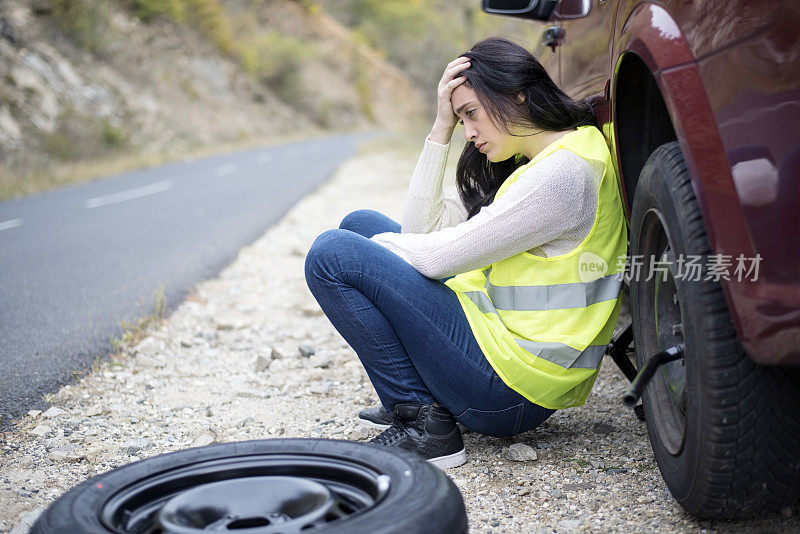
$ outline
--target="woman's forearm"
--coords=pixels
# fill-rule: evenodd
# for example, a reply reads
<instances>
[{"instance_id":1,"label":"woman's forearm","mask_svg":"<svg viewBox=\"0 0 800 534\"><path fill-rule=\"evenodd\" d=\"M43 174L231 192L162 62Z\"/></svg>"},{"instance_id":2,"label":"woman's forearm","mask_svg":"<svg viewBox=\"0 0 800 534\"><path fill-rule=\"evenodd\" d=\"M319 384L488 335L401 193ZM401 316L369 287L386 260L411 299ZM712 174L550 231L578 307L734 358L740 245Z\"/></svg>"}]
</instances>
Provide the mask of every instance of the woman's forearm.
<instances>
[{"instance_id":1,"label":"woman's forearm","mask_svg":"<svg viewBox=\"0 0 800 534\"><path fill-rule=\"evenodd\" d=\"M466 211L459 199L443 198L443 181L449 145L439 143L433 140L426 140L424 148L415 168L409 187L402 223L402 233L428 233L449 226L455 225L466 220Z\"/></svg>"},{"instance_id":2,"label":"woman's forearm","mask_svg":"<svg viewBox=\"0 0 800 534\"><path fill-rule=\"evenodd\" d=\"M449 144L453 134L454 128L446 125L442 125L435 123L428 137L430 140L440 144L445 145Z\"/></svg>"}]
</instances>

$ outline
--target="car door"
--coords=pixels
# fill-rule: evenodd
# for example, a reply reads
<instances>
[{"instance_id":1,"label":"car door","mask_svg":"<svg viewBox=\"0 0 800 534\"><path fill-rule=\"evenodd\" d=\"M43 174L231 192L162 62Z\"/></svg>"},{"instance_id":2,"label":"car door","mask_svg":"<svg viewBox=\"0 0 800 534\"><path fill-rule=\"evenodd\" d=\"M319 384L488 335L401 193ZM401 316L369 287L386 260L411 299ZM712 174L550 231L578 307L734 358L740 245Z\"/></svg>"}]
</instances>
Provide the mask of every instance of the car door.
<instances>
[{"instance_id":1,"label":"car door","mask_svg":"<svg viewBox=\"0 0 800 534\"><path fill-rule=\"evenodd\" d=\"M614 23L614 14L618 2L610 0L563 0L555 10L554 17L562 30L559 47L561 87L569 95L574 98L585 98L600 97L605 101L607 84L612 70L612 54Z\"/></svg>"}]
</instances>

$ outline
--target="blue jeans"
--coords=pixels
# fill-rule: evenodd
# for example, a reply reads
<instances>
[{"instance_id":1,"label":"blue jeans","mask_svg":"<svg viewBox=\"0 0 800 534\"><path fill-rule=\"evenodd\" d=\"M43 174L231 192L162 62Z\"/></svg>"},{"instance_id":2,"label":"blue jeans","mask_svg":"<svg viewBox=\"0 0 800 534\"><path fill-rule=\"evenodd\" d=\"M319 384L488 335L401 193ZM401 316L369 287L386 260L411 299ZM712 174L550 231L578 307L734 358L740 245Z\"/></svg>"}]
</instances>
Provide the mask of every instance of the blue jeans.
<instances>
[{"instance_id":1,"label":"blue jeans","mask_svg":"<svg viewBox=\"0 0 800 534\"><path fill-rule=\"evenodd\" d=\"M447 408L463 425L477 432L493 436L510 436L535 428L554 412L530 402L505 384L485 358L475 338L455 293L441 281L426 278L401 258L368 238L381 232L401 232L399 224L379 213L368 210L360 210L346 216L338 229L326 231L316 239L306 258L305 274L308 287L333 325L358 355L384 407L391 411L399 403L431 404L435 401Z\"/></svg>"}]
</instances>

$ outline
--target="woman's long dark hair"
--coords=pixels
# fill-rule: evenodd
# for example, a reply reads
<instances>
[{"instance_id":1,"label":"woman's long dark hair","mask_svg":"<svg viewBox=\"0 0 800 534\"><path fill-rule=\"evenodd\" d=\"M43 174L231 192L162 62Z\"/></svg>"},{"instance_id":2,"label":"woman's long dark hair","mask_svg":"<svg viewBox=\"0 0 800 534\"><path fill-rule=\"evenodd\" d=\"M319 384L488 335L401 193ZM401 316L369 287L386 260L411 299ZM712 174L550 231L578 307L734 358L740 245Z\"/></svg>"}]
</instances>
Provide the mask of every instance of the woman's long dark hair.
<instances>
[{"instance_id":1,"label":"woman's long dark hair","mask_svg":"<svg viewBox=\"0 0 800 534\"><path fill-rule=\"evenodd\" d=\"M494 124L501 130L512 135L511 127L518 126L553 131L565 131L584 125L597 125L589 103L582 101L574 101L558 88L535 57L523 47L507 39L491 37L476 44L461 56L470 58L470 67L459 73L466 78L465 84L474 90L479 101ZM493 163L469 141L461 154L457 167L456 176L457 189L471 219L482 207L491 203L498 189L514 170L529 161L523 155L517 155L504 161ZM524 96L524 102L517 98L521 92Z\"/></svg>"}]
</instances>

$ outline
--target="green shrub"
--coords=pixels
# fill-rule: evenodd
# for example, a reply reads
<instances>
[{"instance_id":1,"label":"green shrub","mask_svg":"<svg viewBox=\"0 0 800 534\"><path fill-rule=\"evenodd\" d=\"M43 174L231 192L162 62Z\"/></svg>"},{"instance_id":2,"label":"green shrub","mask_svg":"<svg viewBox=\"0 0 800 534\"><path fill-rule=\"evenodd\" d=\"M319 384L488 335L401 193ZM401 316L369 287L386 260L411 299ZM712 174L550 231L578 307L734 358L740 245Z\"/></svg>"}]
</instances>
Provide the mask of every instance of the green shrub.
<instances>
[{"instance_id":1,"label":"green shrub","mask_svg":"<svg viewBox=\"0 0 800 534\"><path fill-rule=\"evenodd\" d=\"M290 103L301 103L303 91L300 70L301 64L320 55L319 49L314 45L274 30L263 33L251 35L238 46L238 57L241 65L253 78L275 90L281 98Z\"/></svg>"},{"instance_id":2,"label":"green shrub","mask_svg":"<svg viewBox=\"0 0 800 534\"><path fill-rule=\"evenodd\" d=\"M185 14L185 7L182 0L130 0L130 7L138 18L146 23L158 17L165 17L177 22L184 20Z\"/></svg>"},{"instance_id":3,"label":"green shrub","mask_svg":"<svg viewBox=\"0 0 800 534\"><path fill-rule=\"evenodd\" d=\"M60 128L53 132L44 135L42 139L44 151L58 160L67 161L74 159L78 154L78 147L75 142L70 133Z\"/></svg>"},{"instance_id":4,"label":"green shrub","mask_svg":"<svg viewBox=\"0 0 800 534\"><path fill-rule=\"evenodd\" d=\"M360 61L356 60L351 71L351 75L358 97L361 110L365 117L371 120L375 120L376 116L373 106L373 97L371 87L371 83L369 79L369 71L365 68Z\"/></svg>"},{"instance_id":5,"label":"green shrub","mask_svg":"<svg viewBox=\"0 0 800 534\"><path fill-rule=\"evenodd\" d=\"M236 47L230 22L219 0L182 0L187 22L207 37L226 55L234 55Z\"/></svg>"},{"instance_id":6,"label":"green shrub","mask_svg":"<svg viewBox=\"0 0 800 534\"><path fill-rule=\"evenodd\" d=\"M72 161L106 155L111 151L122 149L129 143L128 135L122 127L116 126L107 119L84 115L71 107L66 107L61 113L53 131L45 134L41 138L42 152L59 161Z\"/></svg>"},{"instance_id":7,"label":"green shrub","mask_svg":"<svg viewBox=\"0 0 800 534\"><path fill-rule=\"evenodd\" d=\"M128 140L127 136L123 130L113 125L109 121L105 120L100 124L100 137L105 144L110 148L121 148L127 144Z\"/></svg>"},{"instance_id":8,"label":"green shrub","mask_svg":"<svg viewBox=\"0 0 800 534\"><path fill-rule=\"evenodd\" d=\"M109 23L109 5L101 0L50 0L50 13L64 34L80 48L95 55L104 56L114 36Z\"/></svg>"},{"instance_id":9,"label":"green shrub","mask_svg":"<svg viewBox=\"0 0 800 534\"><path fill-rule=\"evenodd\" d=\"M178 23L186 23L208 38L224 53L228 55L234 55L236 45L229 18L219 0L127 0L127 5L139 19L145 22L149 22L158 17L164 17Z\"/></svg>"}]
</instances>

